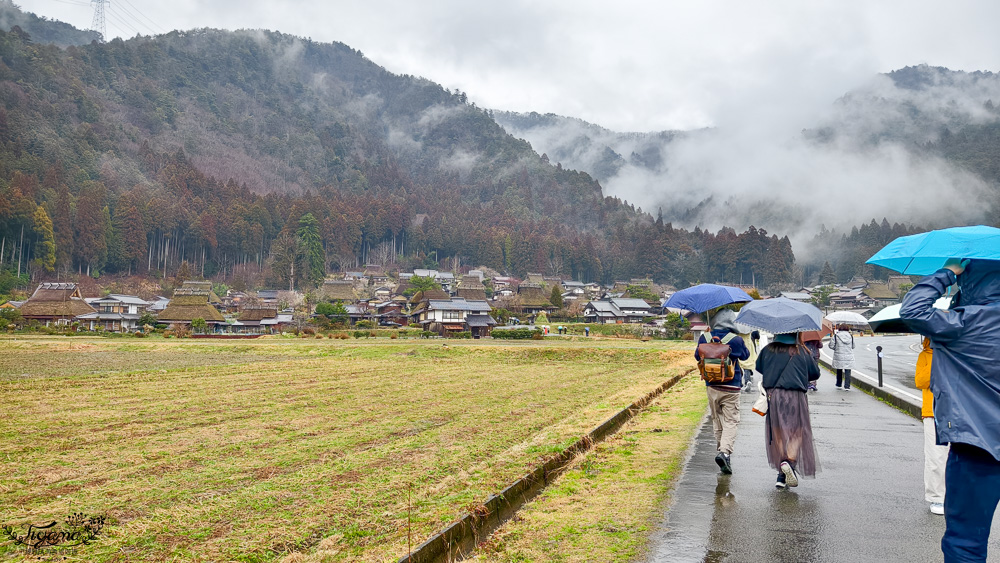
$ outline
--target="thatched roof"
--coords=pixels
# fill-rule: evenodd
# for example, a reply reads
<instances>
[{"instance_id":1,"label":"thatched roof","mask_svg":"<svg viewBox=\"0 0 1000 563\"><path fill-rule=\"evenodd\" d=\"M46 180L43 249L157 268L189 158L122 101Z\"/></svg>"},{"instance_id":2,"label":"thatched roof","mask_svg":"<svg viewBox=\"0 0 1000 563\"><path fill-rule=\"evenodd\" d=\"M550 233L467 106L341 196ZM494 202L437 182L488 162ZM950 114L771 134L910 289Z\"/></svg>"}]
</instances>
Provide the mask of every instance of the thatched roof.
<instances>
[{"instance_id":1,"label":"thatched roof","mask_svg":"<svg viewBox=\"0 0 1000 563\"><path fill-rule=\"evenodd\" d=\"M220 297L213 292L211 282L207 281L189 281L183 282L181 287L175 289L174 296L190 296L194 295L198 296L203 295L207 297L209 303L221 303Z\"/></svg>"},{"instance_id":2,"label":"thatched roof","mask_svg":"<svg viewBox=\"0 0 1000 563\"><path fill-rule=\"evenodd\" d=\"M877 283L871 283L864 290L864 294L873 299L885 300L898 299L898 295L890 289L887 284Z\"/></svg>"},{"instance_id":3,"label":"thatched roof","mask_svg":"<svg viewBox=\"0 0 1000 563\"><path fill-rule=\"evenodd\" d=\"M357 301L357 296L354 290L354 284L352 281L336 280L327 280L323 282L322 293L325 298L350 302Z\"/></svg>"},{"instance_id":4,"label":"thatched roof","mask_svg":"<svg viewBox=\"0 0 1000 563\"><path fill-rule=\"evenodd\" d=\"M459 287L456 292L458 297L468 300L476 300L485 301L487 298L484 287L480 285L480 288L475 288Z\"/></svg>"},{"instance_id":5,"label":"thatched roof","mask_svg":"<svg viewBox=\"0 0 1000 563\"><path fill-rule=\"evenodd\" d=\"M440 289L432 289L415 293L410 299L410 303L414 304L427 301L432 299L439 300L445 300L450 299L451 296L447 293Z\"/></svg>"},{"instance_id":6,"label":"thatched roof","mask_svg":"<svg viewBox=\"0 0 1000 563\"><path fill-rule=\"evenodd\" d=\"M259 321L268 318L277 318L277 309L273 308L248 308L241 311L237 319L242 322L249 321Z\"/></svg>"},{"instance_id":7,"label":"thatched roof","mask_svg":"<svg viewBox=\"0 0 1000 563\"><path fill-rule=\"evenodd\" d=\"M521 307L534 307L555 308L549 300L543 289L539 285L528 283L522 283L518 289L518 295Z\"/></svg>"},{"instance_id":8,"label":"thatched roof","mask_svg":"<svg viewBox=\"0 0 1000 563\"><path fill-rule=\"evenodd\" d=\"M189 322L198 317L210 322L225 322L224 318L220 312L208 302L209 295L205 294L197 295L178 295L175 291L175 296L157 317L158 321L165 322Z\"/></svg>"},{"instance_id":9,"label":"thatched roof","mask_svg":"<svg viewBox=\"0 0 1000 563\"><path fill-rule=\"evenodd\" d=\"M43 317L72 318L83 314L94 313L95 309L86 303L75 283L42 283L36 289L32 296L20 306L20 312L24 318Z\"/></svg>"}]
</instances>

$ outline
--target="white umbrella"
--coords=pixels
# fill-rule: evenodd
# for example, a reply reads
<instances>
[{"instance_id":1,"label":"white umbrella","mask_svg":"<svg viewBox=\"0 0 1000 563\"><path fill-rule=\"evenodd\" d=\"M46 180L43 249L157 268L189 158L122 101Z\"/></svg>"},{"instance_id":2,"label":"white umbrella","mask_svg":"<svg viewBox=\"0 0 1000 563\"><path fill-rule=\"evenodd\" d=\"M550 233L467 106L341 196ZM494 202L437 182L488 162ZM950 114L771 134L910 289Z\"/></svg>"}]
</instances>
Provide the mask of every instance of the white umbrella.
<instances>
[{"instance_id":1,"label":"white umbrella","mask_svg":"<svg viewBox=\"0 0 1000 563\"><path fill-rule=\"evenodd\" d=\"M825 318L836 325L841 325L841 324L864 328L868 328L868 320L863 316L857 313L849 311L835 311L835 312L828 314Z\"/></svg>"}]
</instances>

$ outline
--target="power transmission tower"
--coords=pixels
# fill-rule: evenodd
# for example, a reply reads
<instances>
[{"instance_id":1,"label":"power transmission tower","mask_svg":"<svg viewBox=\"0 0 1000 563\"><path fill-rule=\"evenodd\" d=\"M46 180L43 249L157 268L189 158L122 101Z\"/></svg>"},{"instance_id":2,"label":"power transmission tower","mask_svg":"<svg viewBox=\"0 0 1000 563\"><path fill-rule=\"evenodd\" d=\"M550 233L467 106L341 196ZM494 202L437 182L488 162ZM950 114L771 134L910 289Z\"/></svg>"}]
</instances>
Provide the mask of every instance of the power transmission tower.
<instances>
[{"instance_id":1,"label":"power transmission tower","mask_svg":"<svg viewBox=\"0 0 1000 563\"><path fill-rule=\"evenodd\" d=\"M110 2L110 0L91 0L91 3L94 4L94 14L91 29L92 30L100 33L102 42L106 39L105 4Z\"/></svg>"}]
</instances>

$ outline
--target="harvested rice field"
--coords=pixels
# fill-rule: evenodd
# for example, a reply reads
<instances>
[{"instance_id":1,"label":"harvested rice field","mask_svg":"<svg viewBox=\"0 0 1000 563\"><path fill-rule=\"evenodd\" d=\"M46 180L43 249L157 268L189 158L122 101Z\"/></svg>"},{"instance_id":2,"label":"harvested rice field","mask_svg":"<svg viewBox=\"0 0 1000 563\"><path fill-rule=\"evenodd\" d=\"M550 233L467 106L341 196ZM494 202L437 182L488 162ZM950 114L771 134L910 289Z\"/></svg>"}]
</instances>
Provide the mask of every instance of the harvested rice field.
<instances>
[{"instance_id":1,"label":"harvested rice field","mask_svg":"<svg viewBox=\"0 0 1000 563\"><path fill-rule=\"evenodd\" d=\"M7 337L0 340L0 522L23 532L28 523L63 521L71 513L106 516L106 523L94 541L68 552L67 561L393 561L471 508L620 409L672 377L690 370L690 344L589 339L551 339L518 343L496 341L260 339L249 341ZM0 557L25 558L22 549L0 535Z\"/></svg>"}]
</instances>

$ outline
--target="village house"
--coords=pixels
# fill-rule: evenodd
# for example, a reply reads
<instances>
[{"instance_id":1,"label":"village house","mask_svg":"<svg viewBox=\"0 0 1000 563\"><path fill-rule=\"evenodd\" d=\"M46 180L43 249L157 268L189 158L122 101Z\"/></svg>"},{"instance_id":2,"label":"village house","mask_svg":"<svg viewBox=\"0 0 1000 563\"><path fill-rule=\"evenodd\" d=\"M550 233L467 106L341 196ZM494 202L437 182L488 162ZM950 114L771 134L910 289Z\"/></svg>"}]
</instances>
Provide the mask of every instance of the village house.
<instances>
[{"instance_id":1,"label":"village house","mask_svg":"<svg viewBox=\"0 0 1000 563\"><path fill-rule=\"evenodd\" d=\"M281 332L293 323L293 314L289 312L279 312L277 308L271 307L250 306L241 310L238 317L229 327L233 332L247 334L272 334Z\"/></svg>"},{"instance_id":2,"label":"village house","mask_svg":"<svg viewBox=\"0 0 1000 563\"><path fill-rule=\"evenodd\" d=\"M178 326L185 326L189 327L194 319L205 319L210 331L215 331L227 324L223 316L210 302L213 294L210 289L205 287L206 282L195 282L185 281L181 287L175 290L173 297L168 305L158 316L158 322L167 324L174 328Z\"/></svg>"},{"instance_id":3,"label":"village house","mask_svg":"<svg viewBox=\"0 0 1000 563\"><path fill-rule=\"evenodd\" d=\"M369 280L372 285L380 286L388 284L389 278L382 265L370 264L366 264L364 267L363 275Z\"/></svg>"},{"instance_id":4,"label":"village house","mask_svg":"<svg viewBox=\"0 0 1000 563\"><path fill-rule=\"evenodd\" d=\"M546 294L540 285L526 282L518 286L516 302L516 307L520 313L531 315L543 312L549 313L557 308L549 301L549 295Z\"/></svg>"},{"instance_id":5,"label":"village house","mask_svg":"<svg viewBox=\"0 0 1000 563\"><path fill-rule=\"evenodd\" d=\"M486 292L486 288L482 283L479 277L471 275L467 275L462 277L456 290L456 296L469 300L479 300L484 301L487 299Z\"/></svg>"},{"instance_id":6,"label":"village house","mask_svg":"<svg viewBox=\"0 0 1000 563\"><path fill-rule=\"evenodd\" d=\"M888 284L878 283L869 283L863 292L873 303L875 307L880 309L887 306L895 304L900 302L899 296L889 288Z\"/></svg>"},{"instance_id":7,"label":"village house","mask_svg":"<svg viewBox=\"0 0 1000 563\"><path fill-rule=\"evenodd\" d=\"M490 315L492 309L486 301L474 300L470 301L461 298L428 300L427 305L418 315L417 322L430 331L437 332L443 336L459 332L471 332L474 337L488 336L496 322Z\"/></svg>"},{"instance_id":8,"label":"village house","mask_svg":"<svg viewBox=\"0 0 1000 563\"><path fill-rule=\"evenodd\" d=\"M650 316L652 307L642 299L632 298L609 298L589 302L584 308L584 315L586 322L603 324L610 323L641 323L645 318Z\"/></svg>"},{"instance_id":9,"label":"village house","mask_svg":"<svg viewBox=\"0 0 1000 563\"><path fill-rule=\"evenodd\" d=\"M324 299L335 301L339 300L348 303L353 303L357 301L358 297L355 291L355 285L353 281L344 279L346 280L325 280L321 290L321 294Z\"/></svg>"},{"instance_id":10,"label":"village house","mask_svg":"<svg viewBox=\"0 0 1000 563\"><path fill-rule=\"evenodd\" d=\"M82 327L86 325L87 330L103 330L113 332L134 332L143 329L139 324L139 318L144 314L151 303L136 296L112 294L105 297L86 300L97 311L76 316Z\"/></svg>"},{"instance_id":11,"label":"village house","mask_svg":"<svg viewBox=\"0 0 1000 563\"><path fill-rule=\"evenodd\" d=\"M20 312L23 318L28 321L34 320L47 326L52 325L70 325L77 316L95 312L94 308L89 305L82 296L76 283L56 283L46 282L40 284L35 290L31 297L21 305Z\"/></svg>"}]
</instances>

